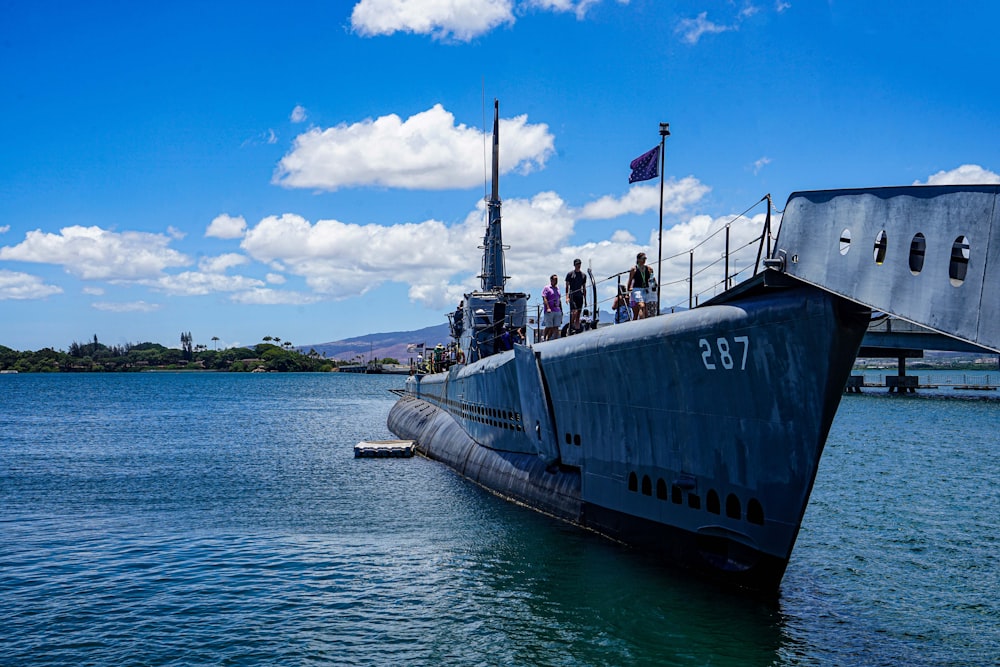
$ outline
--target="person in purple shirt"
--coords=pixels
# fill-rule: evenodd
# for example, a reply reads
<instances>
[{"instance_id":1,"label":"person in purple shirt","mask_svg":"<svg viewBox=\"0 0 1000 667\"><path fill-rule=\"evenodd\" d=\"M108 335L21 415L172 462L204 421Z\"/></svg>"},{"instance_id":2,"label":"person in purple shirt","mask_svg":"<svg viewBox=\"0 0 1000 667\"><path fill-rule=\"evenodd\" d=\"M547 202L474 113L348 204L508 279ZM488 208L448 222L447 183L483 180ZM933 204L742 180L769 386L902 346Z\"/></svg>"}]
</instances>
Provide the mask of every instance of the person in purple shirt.
<instances>
[{"instance_id":1,"label":"person in purple shirt","mask_svg":"<svg viewBox=\"0 0 1000 667\"><path fill-rule=\"evenodd\" d=\"M558 286L558 276L554 273L550 278L550 285L542 289L542 303L543 307L542 324L543 329L542 340L545 341L559 338L562 321L561 298Z\"/></svg>"}]
</instances>

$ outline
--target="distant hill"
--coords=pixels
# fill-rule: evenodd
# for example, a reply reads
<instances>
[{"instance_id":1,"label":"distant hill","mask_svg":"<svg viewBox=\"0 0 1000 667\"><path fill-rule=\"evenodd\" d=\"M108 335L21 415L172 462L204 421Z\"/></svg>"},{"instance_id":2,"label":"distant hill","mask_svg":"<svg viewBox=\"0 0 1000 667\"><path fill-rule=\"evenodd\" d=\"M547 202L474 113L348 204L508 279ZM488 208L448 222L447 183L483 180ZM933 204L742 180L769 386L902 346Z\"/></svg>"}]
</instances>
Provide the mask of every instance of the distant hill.
<instances>
[{"instance_id":1,"label":"distant hill","mask_svg":"<svg viewBox=\"0 0 1000 667\"><path fill-rule=\"evenodd\" d=\"M365 361L371 358L394 358L404 363L417 354L406 352L407 344L424 343L431 347L438 343L446 344L450 340L448 322L412 331L367 334L343 340L296 347L305 353L313 349L331 359L350 361L359 354Z\"/></svg>"},{"instance_id":2,"label":"distant hill","mask_svg":"<svg viewBox=\"0 0 1000 667\"><path fill-rule=\"evenodd\" d=\"M305 354L313 349L331 359L349 361L359 355L365 360L373 358L394 358L403 363L417 354L407 352L406 348L408 344L423 343L431 347L438 343L446 344L450 341L449 326L448 322L412 331L406 331L368 334L343 340L296 347ZM601 311L601 327L613 321L613 314Z\"/></svg>"}]
</instances>

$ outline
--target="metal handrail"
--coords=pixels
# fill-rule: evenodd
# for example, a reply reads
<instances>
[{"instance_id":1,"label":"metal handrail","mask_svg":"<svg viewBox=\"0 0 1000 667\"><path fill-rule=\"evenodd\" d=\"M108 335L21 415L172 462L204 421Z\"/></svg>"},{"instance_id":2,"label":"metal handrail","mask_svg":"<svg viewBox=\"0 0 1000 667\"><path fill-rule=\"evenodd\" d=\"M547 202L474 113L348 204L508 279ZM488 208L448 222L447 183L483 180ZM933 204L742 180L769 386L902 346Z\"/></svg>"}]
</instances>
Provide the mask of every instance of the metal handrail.
<instances>
[{"instance_id":1,"label":"metal handrail","mask_svg":"<svg viewBox=\"0 0 1000 667\"><path fill-rule=\"evenodd\" d=\"M688 308L696 307L699 298L712 291L713 296L733 286L747 278L739 278L752 269L754 276L762 265L762 255L766 258L769 253L774 236L771 229L770 212L764 223L761 233L734 249L729 249L728 234L733 225L742 219L746 219L747 213L766 201L770 204L770 194L764 197L690 248L662 259L667 262L687 256L689 260L689 268L687 276L666 281L662 280L662 276L657 276L658 285L661 295L664 289L684 283L689 283ZM695 251L723 232L727 234L726 249L721 255L695 270L694 263ZM726 269L721 280L716 280L697 290L694 289L697 279L707 273L721 262L725 263ZM618 285L622 285L622 276L627 276L630 270L623 270L598 281L597 288L613 281ZM610 306L618 292L617 287L610 295L599 299L595 305L595 314L602 308L614 309ZM746 250L757 248L756 257L741 263L739 268L734 271L729 268L746 255ZM671 312L683 306L683 299L668 308ZM766 244L768 251L765 255L763 251ZM651 304L647 303L647 312Z\"/></svg>"}]
</instances>

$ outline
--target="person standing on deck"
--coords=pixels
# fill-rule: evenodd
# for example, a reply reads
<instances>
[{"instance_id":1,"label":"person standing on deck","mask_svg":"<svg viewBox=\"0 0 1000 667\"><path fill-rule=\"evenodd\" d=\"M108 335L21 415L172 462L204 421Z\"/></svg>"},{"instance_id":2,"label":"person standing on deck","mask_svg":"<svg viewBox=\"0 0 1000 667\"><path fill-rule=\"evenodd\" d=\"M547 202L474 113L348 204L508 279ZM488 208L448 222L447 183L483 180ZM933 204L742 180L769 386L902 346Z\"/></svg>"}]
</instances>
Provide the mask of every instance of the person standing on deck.
<instances>
[{"instance_id":1,"label":"person standing on deck","mask_svg":"<svg viewBox=\"0 0 1000 667\"><path fill-rule=\"evenodd\" d=\"M646 254L641 252L637 254L636 265L630 269L627 288L630 295L630 305L632 306L634 319L642 319L646 317L645 301L649 294L650 282L653 276L653 269L646 265Z\"/></svg>"},{"instance_id":2,"label":"person standing on deck","mask_svg":"<svg viewBox=\"0 0 1000 667\"><path fill-rule=\"evenodd\" d=\"M570 315L569 334L578 333L581 329L580 318L582 309L586 304L586 290L587 276L580 269L582 263L580 259L575 259L573 263L574 269L566 275L565 281L566 299L569 306Z\"/></svg>"},{"instance_id":3,"label":"person standing on deck","mask_svg":"<svg viewBox=\"0 0 1000 667\"><path fill-rule=\"evenodd\" d=\"M542 319L543 333L542 340L545 341L560 338L559 332L562 322L561 297L558 287L558 276L554 274L550 276L550 284L542 289L543 313Z\"/></svg>"},{"instance_id":4,"label":"person standing on deck","mask_svg":"<svg viewBox=\"0 0 1000 667\"><path fill-rule=\"evenodd\" d=\"M618 284L618 292L613 301L612 306L614 313L614 324L620 324L632 320L629 295L625 285Z\"/></svg>"},{"instance_id":5,"label":"person standing on deck","mask_svg":"<svg viewBox=\"0 0 1000 667\"><path fill-rule=\"evenodd\" d=\"M459 339L464 329L464 309L463 311L464 304L464 300L460 300L452 319L453 329L453 334L454 338Z\"/></svg>"}]
</instances>

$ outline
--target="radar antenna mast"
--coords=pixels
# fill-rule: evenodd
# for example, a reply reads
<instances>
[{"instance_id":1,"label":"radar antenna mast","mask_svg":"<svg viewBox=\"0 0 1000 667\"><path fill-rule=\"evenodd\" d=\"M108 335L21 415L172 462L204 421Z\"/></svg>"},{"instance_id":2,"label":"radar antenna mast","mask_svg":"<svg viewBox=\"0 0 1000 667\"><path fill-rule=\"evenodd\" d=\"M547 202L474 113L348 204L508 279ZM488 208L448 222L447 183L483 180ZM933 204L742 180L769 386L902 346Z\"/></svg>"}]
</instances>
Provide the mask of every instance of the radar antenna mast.
<instances>
[{"instance_id":1,"label":"radar antenna mast","mask_svg":"<svg viewBox=\"0 0 1000 667\"><path fill-rule=\"evenodd\" d=\"M484 242L483 268L481 278L483 291L504 291L506 278L501 228L501 204L499 192L499 103L495 98L494 105L493 146L492 159L492 193L487 203L488 219Z\"/></svg>"}]
</instances>

